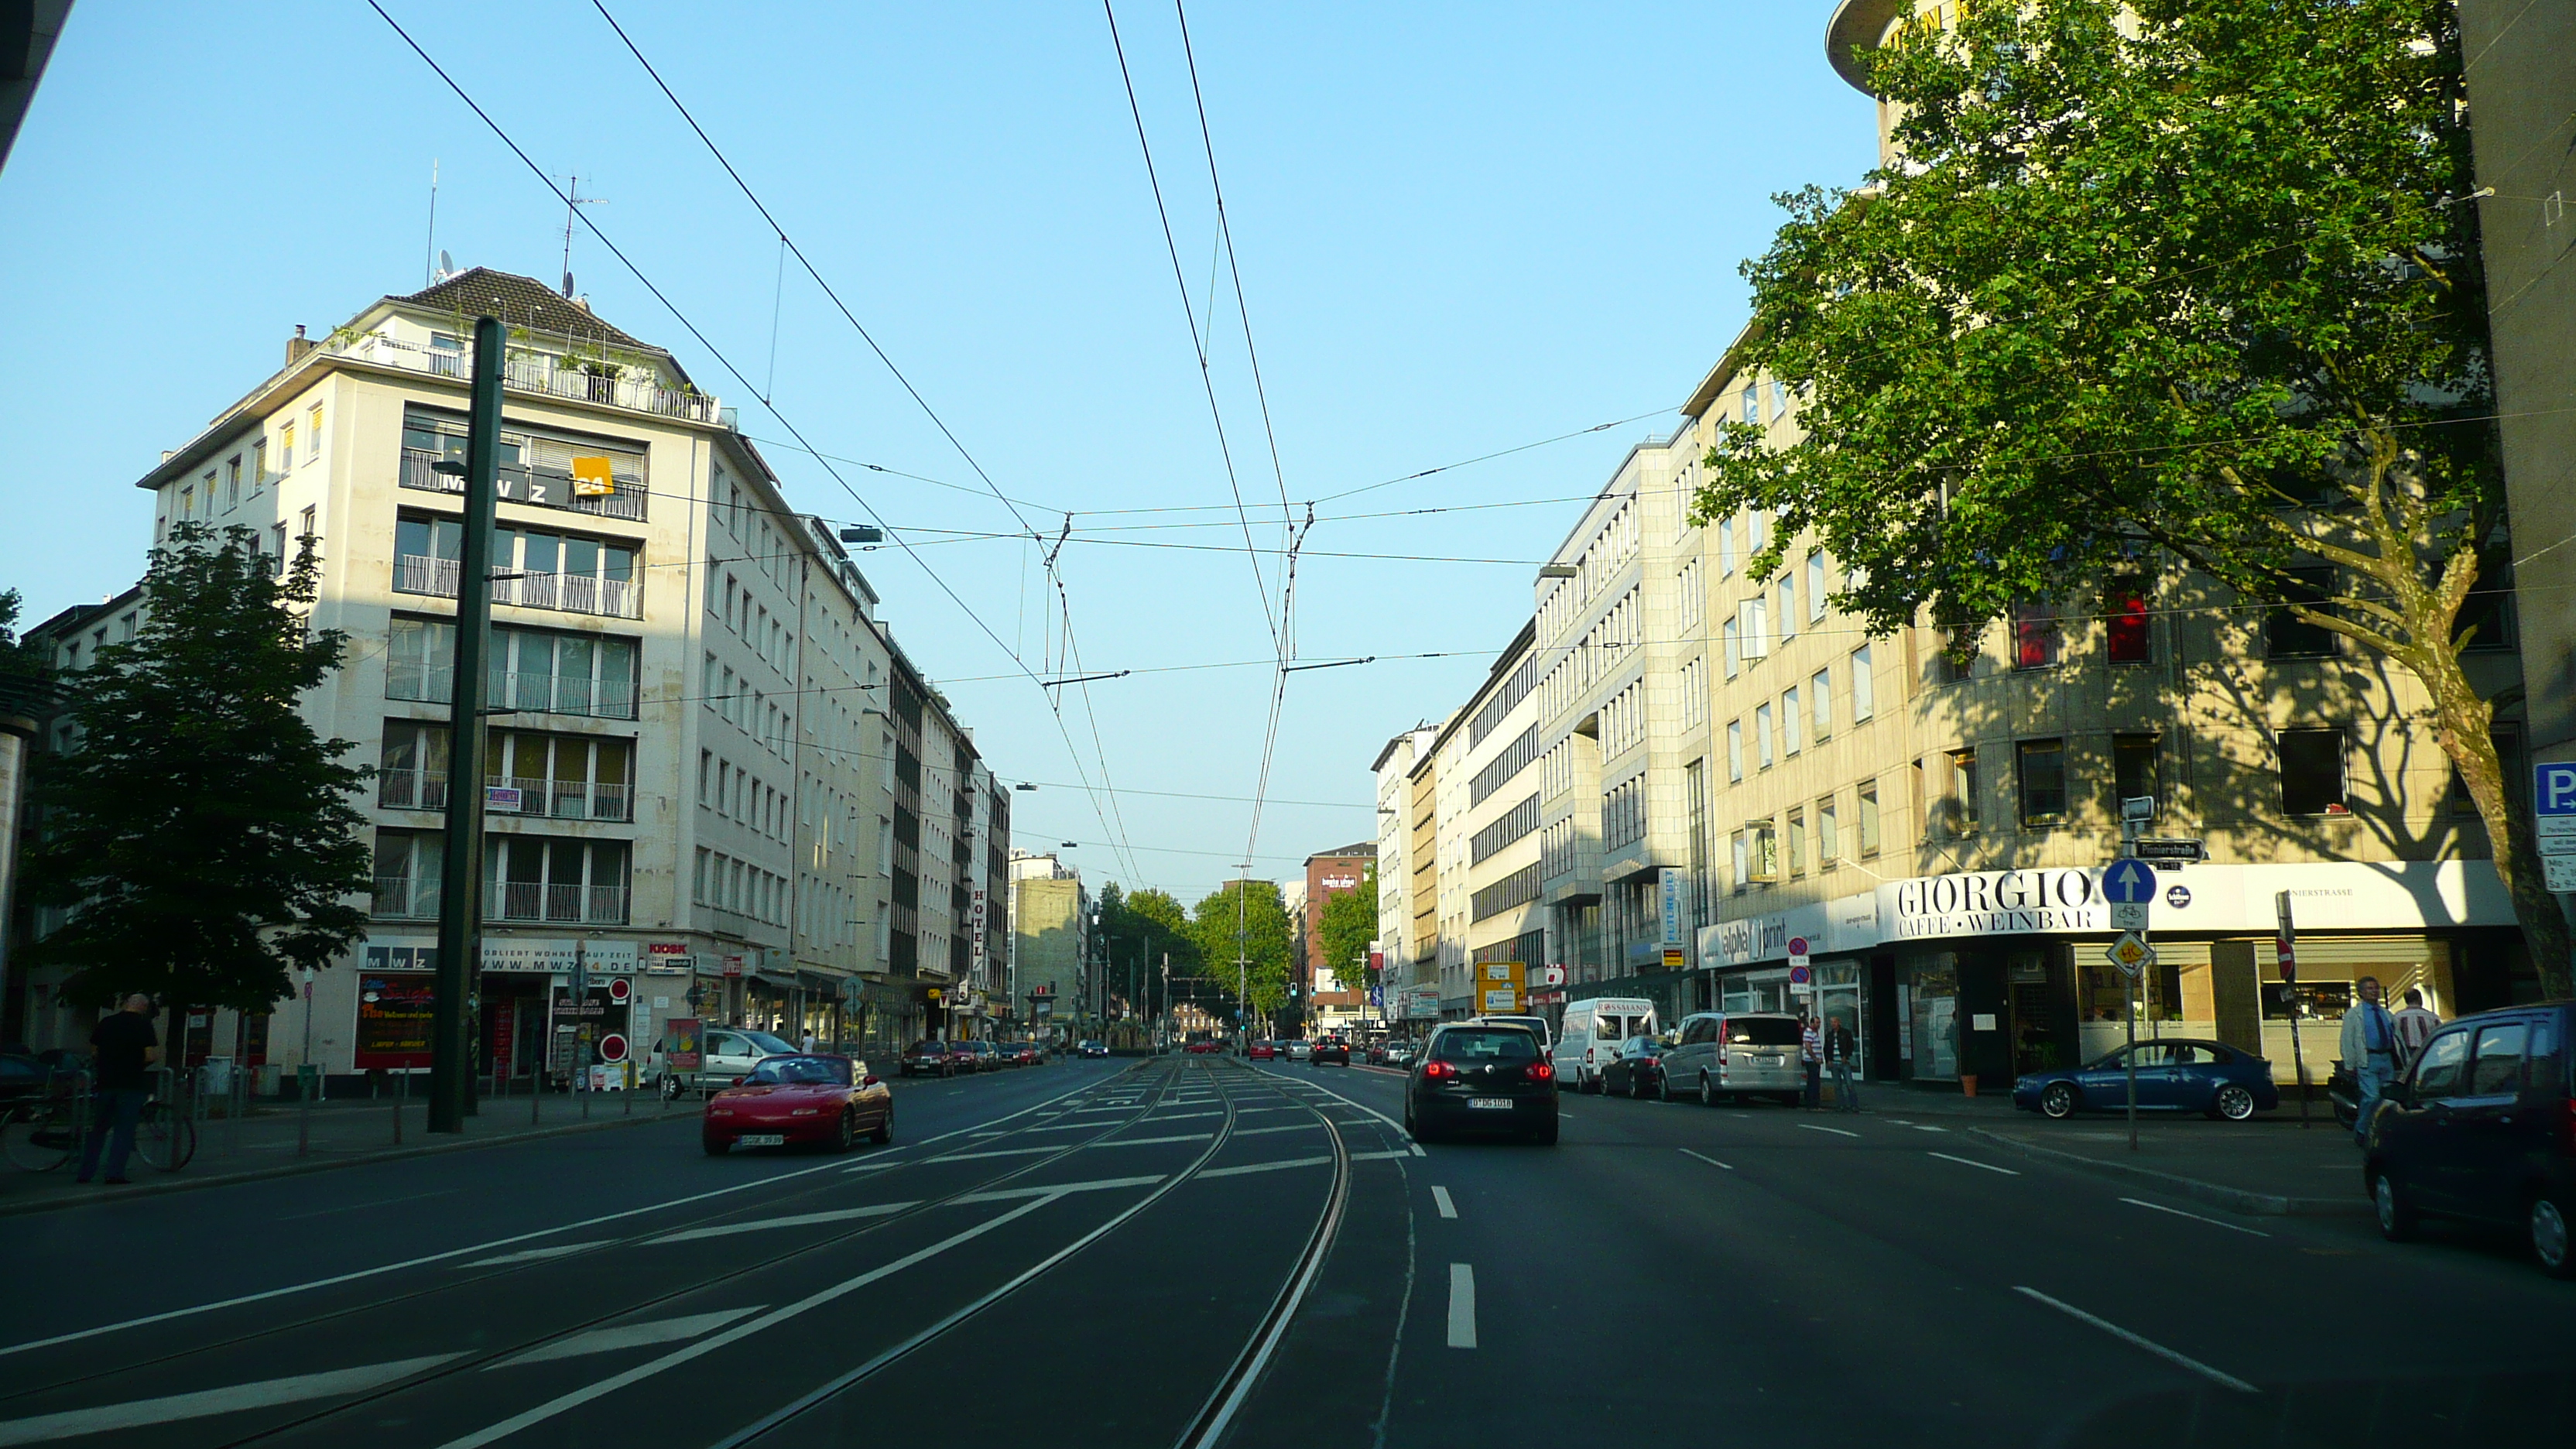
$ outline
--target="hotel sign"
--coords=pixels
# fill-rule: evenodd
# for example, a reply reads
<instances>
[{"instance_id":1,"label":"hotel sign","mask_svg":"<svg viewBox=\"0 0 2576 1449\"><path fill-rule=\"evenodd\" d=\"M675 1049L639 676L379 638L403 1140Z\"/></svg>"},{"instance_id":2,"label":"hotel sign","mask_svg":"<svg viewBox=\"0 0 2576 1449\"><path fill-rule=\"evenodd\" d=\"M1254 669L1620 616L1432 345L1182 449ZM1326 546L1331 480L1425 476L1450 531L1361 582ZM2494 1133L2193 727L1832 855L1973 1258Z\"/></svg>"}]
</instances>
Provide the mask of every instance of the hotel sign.
<instances>
[{"instance_id":1,"label":"hotel sign","mask_svg":"<svg viewBox=\"0 0 2576 1449\"><path fill-rule=\"evenodd\" d=\"M1881 888L1882 920L1891 941L2050 932L2109 931L2108 909L2095 886L2093 873L2080 867L1954 874L1897 881Z\"/></svg>"}]
</instances>

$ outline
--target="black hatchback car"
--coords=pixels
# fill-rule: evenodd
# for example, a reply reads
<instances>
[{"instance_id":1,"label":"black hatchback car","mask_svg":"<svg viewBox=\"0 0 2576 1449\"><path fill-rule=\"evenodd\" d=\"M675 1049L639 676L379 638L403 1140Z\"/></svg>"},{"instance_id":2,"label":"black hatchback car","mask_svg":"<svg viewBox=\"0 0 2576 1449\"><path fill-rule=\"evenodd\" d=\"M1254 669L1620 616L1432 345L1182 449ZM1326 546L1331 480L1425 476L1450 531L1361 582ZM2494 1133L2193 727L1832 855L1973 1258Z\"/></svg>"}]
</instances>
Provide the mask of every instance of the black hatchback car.
<instances>
[{"instance_id":1,"label":"black hatchback car","mask_svg":"<svg viewBox=\"0 0 2576 1449\"><path fill-rule=\"evenodd\" d=\"M1327 1036L1318 1039L1312 1047L1309 1059L1311 1065L1321 1065L1329 1062L1349 1067L1351 1060L1350 1048L1346 1040L1337 1036Z\"/></svg>"},{"instance_id":2,"label":"black hatchback car","mask_svg":"<svg viewBox=\"0 0 2576 1449\"><path fill-rule=\"evenodd\" d=\"M2498 1010L2462 1018L2439 1029L2403 1078L2391 1086L2366 1128L2364 1176L2383 1234L2395 1241L2411 1238L2424 1218L2436 1217L2508 1227L2521 1231L2544 1270L2557 1277L2576 1277L2576 1256L2569 1252L2569 1219L2576 1216L2576 1080L2571 1080L2570 1034L2576 1027L2576 1004L2560 1002Z\"/></svg>"},{"instance_id":3,"label":"black hatchback car","mask_svg":"<svg viewBox=\"0 0 2576 1449\"><path fill-rule=\"evenodd\" d=\"M1535 1034L1521 1026L1463 1022L1437 1027L1408 1079L1405 1102L1405 1128L1418 1141L1434 1141L1454 1135L1485 1134L1514 1135L1538 1144L1554 1144L1560 1137L1555 1073Z\"/></svg>"}]
</instances>

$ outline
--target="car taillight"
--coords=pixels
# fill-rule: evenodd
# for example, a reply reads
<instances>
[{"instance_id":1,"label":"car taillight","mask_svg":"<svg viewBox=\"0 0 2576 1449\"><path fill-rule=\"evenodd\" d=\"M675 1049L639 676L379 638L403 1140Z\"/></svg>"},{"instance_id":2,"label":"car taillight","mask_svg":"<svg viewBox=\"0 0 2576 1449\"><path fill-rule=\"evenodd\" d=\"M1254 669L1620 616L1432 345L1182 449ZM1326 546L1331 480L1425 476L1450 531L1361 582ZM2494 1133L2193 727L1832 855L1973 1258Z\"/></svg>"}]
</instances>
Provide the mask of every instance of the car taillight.
<instances>
[{"instance_id":1,"label":"car taillight","mask_svg":"<svg viewBox=\"0 0 2576 1449\"><path fill-rule=\"evenodd\" d=\"M2576 1096L2560 1101L2556 1135L2562 1156L2576 1158Z\"/></svg>"},{"instance_id":2,"label":"car taillight","mask_svg":"<svg viewBox=\"0 0 2576 1449\"><path fill-rule=\"evenodd\" d=\"M1436 1080L1454 1078L1459 1075L1458 1070L1454 1065L1445 1061L1435 1060L1426 1064L1424 1071L1426 1078Z\"/></svg>"},{"instance_id":3,"label":"car taillight","mask_svg":"<svg viewBox=\"0 0 2576 1449\"><path fill-rule=\"evenodd\" d=\"M1524 1068L1524 1075L1527 1079L1542 1082L1552 1080L1555 1074L1551 1063L1544 1061L1536 1061Z\"/></svg>"}]
</instances>

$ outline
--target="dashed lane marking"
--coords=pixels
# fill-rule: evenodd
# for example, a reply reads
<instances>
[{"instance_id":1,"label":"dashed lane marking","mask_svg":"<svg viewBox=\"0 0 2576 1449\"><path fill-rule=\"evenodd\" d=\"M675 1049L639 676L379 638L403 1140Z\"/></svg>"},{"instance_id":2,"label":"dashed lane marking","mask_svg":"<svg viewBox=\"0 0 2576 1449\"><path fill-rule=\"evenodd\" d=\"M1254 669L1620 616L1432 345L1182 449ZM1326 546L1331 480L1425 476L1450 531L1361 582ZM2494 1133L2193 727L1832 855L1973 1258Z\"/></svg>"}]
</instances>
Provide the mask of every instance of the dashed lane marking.
<instances>
[{"instance_id":1,"label":"dashed lane marking","mask_svg":"<svg viewBox=\"0 0 2576 1449\"><path fill-rule=\"evenodd\" d=\"M1323 1124L1310 1120L1295 1123L1249 1128L1238 1128L1232 1135L1236 1137L1273 1134L1287 1132L1319 1130Z\"/></svg>"},{"instance_id":2,"label":"dashed lane marking","mask_svg":"<svg viewBox=\"0 0 2576 1449\"><path fill-rule=\"evenodd\" d=\"M0 1445L22 1445L180 1421L258 1408L360 1393L446 1363L463 1354L449 1353L364 1366L0 1422Z\"/></svg>"},{"instance_id":3,"label":"dashed lane marking","mask_svg":"<svg viewBox=\"0 0 2576 1449\"><path fill-rule=\"evenodd\" d=\"M2227 1388L2249 1394L2260 1392L2253 1385L2128 1330L2029 1287L2016 1285L2015 1291Z\"/></svg>"},{"instance_id":4,"label":"dashed lane marking","mask_svg":"<svg viewBox=\"0 0 2576 1449\"><path fill-rule=\"evenodd\" d=\"M1677 1149L1686 1155L1724 1170L1731 1171L1736 1170L1733 1166L1688 1148Z\"/></svg>"},{"instance_id":5,"label":"dashed lane marking","mask_svg":"<svg viewBox=\"0 0 2576 1449\"><path fill-rule=\"evenodd\" d=\"M1458 1214L1450 1193L1445 1186L1434 1185L1430 1189L1439 1216L1445 1219L1456 1219Z\"/></svg>"},{"instance_id":6,"label":"dashed lane marking","mask_svg":"<svg viewBox=\"0 0 2576 1449\"><path fill-rule=\"evenodd\" d=\"M615 1240L595 1240L585 1242L537 1248L475 1260L456 1265L460 1269L485 1267L537 1262L584 1252L608 1245Z\"/></svg>"},{"instance_id":7,"label":"dashed lane marking","mask_svg":"<svg viewBox=\"0 0 2576 1449\"><path fill-rule=\"evenodd\" d=\"M958 1204L994 1202L1090 1191L1112 1190L1155 1185L1163 1180L1164 1174L1155 1174L1093 1180L1074 1183L995 1189L969 1194L954 1200Z\"/></svg>"},{"instance_id":8,"label":"dashed lane marking","mask_svg":"<svg viewBox=\"0 0 2576 1449\"><path fill-rule=\"evenodd\" d=\"M2270 1238L2271 1234L2214 1218L2131 1197L2121 1197L2121 1202L2194 1220L2252 1236Z\"/></svg>"},{"instance_id":9,"label":"dashed lane marking","mask_svg":"<svg viewBox=\"0 0 2576 1449\"><path fill-rule=\"evenodd\" d=\"M696 1241L750 1232L834 1223L893 1214L915 1206L911 1201L800 1214L676 1231L644 1240L646 1246Z\"/></svg>"},{"instance_id":10,"label":"dashed lane marking","mask_svg":"<svg viewBox=\"0 0 2576 1449\"><path fill-rule=\"evenodd\" d=\"M484 1371L690 1339L722 1328L744 1316L761 1311L766 1305L752 1306L669 1319L657 1322L597 1328L544 1344L484 1366Z\"/></svg>"},{"instance_id":11,"label":"dashed lane marking","mask_svg":"<svg viewBox=\"0 0 2576 1449\"><path fill-rule=\"evenodd\" d=\"M1848 1130L1807 1123L1794 1124L1803 1130L1807 1130L1833 1134L1850 1138L1858 1138L1862 1134Z\"/></svg>"},{"instance_id":12,"label":"dashed lane marking","mask_svg":"<svg viewBox=\"0 0 2576 1449\"><path fill-rule=\"evenodd\" d=\"M1282 1170L1328 1165L1334 1160L1328 1155L1323 1155L1236 1165L1220 1168L1203 1169L1197 1176L1202 1179L1230 1177Z\"/></svg>"},{"instance_id":13,"label":"dashed lane marking","mask_svg":"<svg viewBox=\"0 0 2576 1449\"><path fill-rule=\"evenodd\" d=\"M1938 1151L1930 1151L1926 1155L1944 1160L1977 1168L2002 1175L2021 1175L2020 1171Z\"/></svg>"},{"instance_id":14,"label":"dashed lane marking","mask_svg":"<svg viewBox=\"0 0 2576 1449\"><path fill-rule=\"evenodd\" d=\"M1447 1319L1447 1345L1453 1348L1473 1349L1478 1346L1476 1316L1475 1285L1472 1265L1453 1262L1450 1266L1450 1297Z\"/></svg>"}]
</instances>

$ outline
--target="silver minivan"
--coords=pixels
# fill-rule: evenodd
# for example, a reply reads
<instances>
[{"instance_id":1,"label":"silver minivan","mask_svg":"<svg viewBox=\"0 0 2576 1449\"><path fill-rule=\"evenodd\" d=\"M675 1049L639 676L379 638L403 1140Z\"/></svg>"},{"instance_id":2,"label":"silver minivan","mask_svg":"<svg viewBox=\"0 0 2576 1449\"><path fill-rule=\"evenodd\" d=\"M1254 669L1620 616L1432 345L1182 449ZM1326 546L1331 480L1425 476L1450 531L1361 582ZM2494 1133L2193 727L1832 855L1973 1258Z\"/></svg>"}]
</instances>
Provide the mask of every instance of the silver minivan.
<instances>
[{"instance_id":1,"label":"silver minivan","mask_svg":"<svg viewBox=\"0 0 2576 1449\"><path fill-rule=\"evenodd\" d=\"M1795 1015L1768 1012L1697 1013L1683 1019L1676 1044L1664 1052L1666 1092L1673 1097L1693 1096L1706 1105L1756 1094L1771 1095L1792 1106L1802 1100L1805 1080L1799 1053L1802 1027Z\"/></svg>"}]
</instances>

